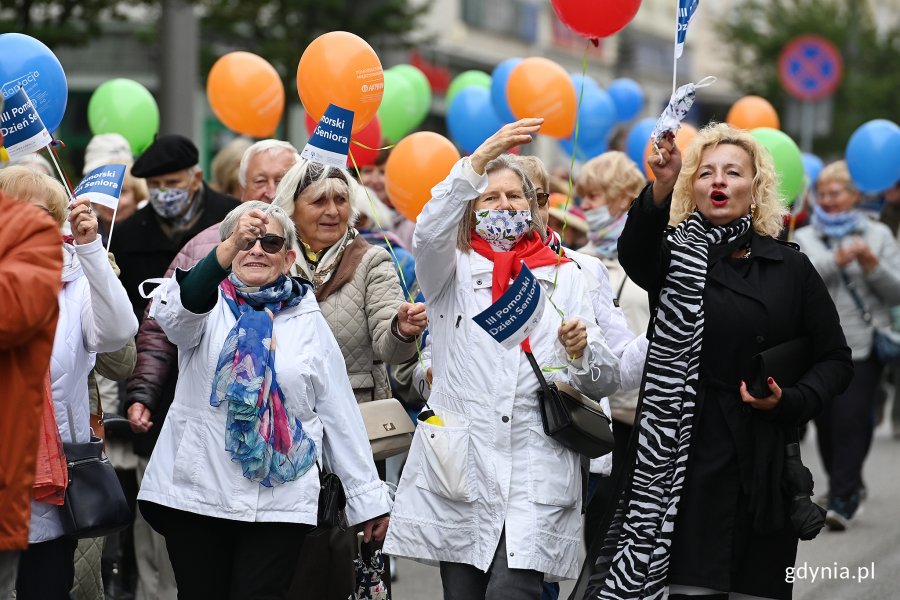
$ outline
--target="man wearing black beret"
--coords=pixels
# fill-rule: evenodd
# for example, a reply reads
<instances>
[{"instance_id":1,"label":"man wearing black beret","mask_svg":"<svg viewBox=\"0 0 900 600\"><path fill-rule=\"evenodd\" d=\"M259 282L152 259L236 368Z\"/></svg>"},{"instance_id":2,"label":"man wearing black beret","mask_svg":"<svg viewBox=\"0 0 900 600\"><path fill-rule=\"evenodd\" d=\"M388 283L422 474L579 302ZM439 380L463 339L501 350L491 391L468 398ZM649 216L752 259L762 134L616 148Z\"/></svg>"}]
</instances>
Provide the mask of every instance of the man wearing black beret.
<instances>
[{"instance_id":1,"label":"man wearing black beret","mask_svg":"<svg viewBox=\"0 0 900 600\"><path fill-rule=\"evenodd\" d=\"M216 192L208 187L198 164L198 150L191 140L181 135L164 135L157 138L135 162L131 170L132 176L146 179L149 191L149 203L118 226L113 237L111 249L121 269L121 280L127 291L137 318L142 320L148 301L139 294L140 283L149 278L163 277L167 268L184 244L201 231L222 220L227 213L239 204L236 199Z\"/></svg>"}]
</instances>

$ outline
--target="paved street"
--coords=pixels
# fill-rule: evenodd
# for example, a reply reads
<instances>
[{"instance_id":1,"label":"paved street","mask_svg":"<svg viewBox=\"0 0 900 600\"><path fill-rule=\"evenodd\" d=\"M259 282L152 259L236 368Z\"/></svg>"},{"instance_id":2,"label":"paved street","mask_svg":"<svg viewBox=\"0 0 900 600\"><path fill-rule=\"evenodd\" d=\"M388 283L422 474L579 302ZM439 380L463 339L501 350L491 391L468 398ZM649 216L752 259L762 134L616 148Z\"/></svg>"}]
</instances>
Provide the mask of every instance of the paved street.
<instances>
[{"instance_id":1,"label":"paved street","mask_svg":"<svg viewBox=\"0 0 900 600\"><path fill-rule=\"evenodd\" d=\"M892 439L889 425L879 428L866 468L865 477L870 497L848 531L841 533L822 532L814 541L801 543L798 556L794 600L900 600L900 475L900 441ZM438 600L442 597L438 569L401 559L398 579L394 584L393 600ZM817 494L824 492L826 484L814 442L814 430L812 427L802 449L804 461L814 473ZM572 584L564 585L562 599L566 598ZM830 572L822 570L830 566Z\"/></svg>"}]
</instances>

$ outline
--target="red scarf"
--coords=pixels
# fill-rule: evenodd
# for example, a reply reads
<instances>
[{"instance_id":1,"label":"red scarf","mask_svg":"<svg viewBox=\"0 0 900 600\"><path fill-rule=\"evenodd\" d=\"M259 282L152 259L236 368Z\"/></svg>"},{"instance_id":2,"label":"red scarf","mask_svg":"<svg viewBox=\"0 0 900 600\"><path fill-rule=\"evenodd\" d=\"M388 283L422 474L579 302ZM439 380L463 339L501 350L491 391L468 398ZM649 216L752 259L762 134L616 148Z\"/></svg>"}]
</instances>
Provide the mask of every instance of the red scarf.
<instances>
[{"instance_id":1,"label":"red scarf","mask_svg":"<svg viewBox=\"0 0 900 600\"><path fill-rule=\"evenodd\" d=\"M571 260L563 255L561 259L558 254L554 252L544 243L536 231L522 238L510 252L496 252L488 242L473 232L471 242L472 249L495 264L492 274L492 301L496 302L508 288L511 280L519 275L523 261L529 269L571 262ZM530 344L528 338L521 345L526 352L530 352Z\"/></svg>"},{"instance_id":2,"label":"red scarf","mask_svg":"<svg viewBox=\"0 0 900 600\"><path fill-rule=\"evenodd\" d=\"M52 388L48 371L44 383L44 400L36 466L36 475L33 487L33 496L36 501L57 505L62 505L64 501L64 493L68 482L67 464L60 435L57 426L52 398Z\"/></svg>"}]
</instances>

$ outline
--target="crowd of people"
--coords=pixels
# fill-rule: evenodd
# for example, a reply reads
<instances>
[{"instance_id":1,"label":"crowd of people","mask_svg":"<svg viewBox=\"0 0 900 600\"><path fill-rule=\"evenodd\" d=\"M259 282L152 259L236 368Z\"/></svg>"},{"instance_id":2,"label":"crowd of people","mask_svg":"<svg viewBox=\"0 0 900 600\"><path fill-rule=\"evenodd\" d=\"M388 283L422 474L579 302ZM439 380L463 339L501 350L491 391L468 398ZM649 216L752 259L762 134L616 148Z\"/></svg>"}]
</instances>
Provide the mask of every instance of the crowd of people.
<instances>
[{"instance_id":1,"label":"crowd of people","mask_svg":"<svg viewBox=\"0 0 900 600\"><path fill-rule=\"evenodd\" d=\"M96 135L87 148L83 173L113 162L128 166L117 212L71 196L40 156L0 169L0 206L8 216L0 232L0 377L11 383L10 402L0 402L0 600L129 598L346 599L354 596L359 546L438 566L446 600L556 600L561 580L579 578L584 598L675 598L791 598L784 575L809 531L798 526L798 510L834 532L850 528L867 493L862 473L884 387L900 370L873 340L900 320L900 255L896 187L885 194L884 224L856 208L861 199L843 160L825 167L815 183L810 224L785 241L786 211L771 156L751 134L721 123L705 126L683 152L668 136L650 157L651 183L625 153L612 150L581 165L567 199L538 157L509 154L541 131L542 118L507 124L446 173L415 222L394 210L383 182L388 150L358 171L309 161L286 141L236 139L217 155L207 184L195 144L182 135L161 135L136 158L118 134ZM127 530L101 537L74 536L66 523L66 448L101 435L135 517ZM610 420L613 443L603 456L584 456L550 434L543 408L549 385L587 396ZM521 344L503 346L472 318L499 301L525 266L546 298ZM360 404L399 398L416 429L404 459L375 460ZM808 422L814 422L828 491L814 508L812 484L793 449ZM324 525L320 499L335 475L343 487L345 524ZM755 356L787 346L793 368L754 373Z\"/></svg>"}]
</instances>

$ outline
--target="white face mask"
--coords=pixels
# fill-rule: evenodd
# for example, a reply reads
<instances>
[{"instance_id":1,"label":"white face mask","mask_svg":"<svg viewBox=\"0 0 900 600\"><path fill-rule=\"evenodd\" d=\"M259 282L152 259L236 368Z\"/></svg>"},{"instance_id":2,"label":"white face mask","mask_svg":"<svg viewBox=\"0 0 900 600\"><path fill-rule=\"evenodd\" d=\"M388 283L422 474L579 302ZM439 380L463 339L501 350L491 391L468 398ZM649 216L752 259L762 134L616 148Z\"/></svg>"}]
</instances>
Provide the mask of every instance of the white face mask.
<instances>
[{"instance_id":1,"label":"white face mask","mask_svg":"<svg viewBox=\"0 0 900 600\"><path fill-rule=\"evenodd\" d=\"M532 217L530 210L475 210L475 232L483 238L497 252L509 252L519 240L531 231Z\"/></svg>"},{"instance_id":2,"label":"white face mask","mask_svg":"<svg viewBox=\"0 0 900 600\"><path fill-rule=\"evenodd\" d=\"M188 190L177 188L157 188L149 190L149 201L153 208L161 217L171 219L176 218L183 215L186 211L190 202L190 195Z\"/></svg>"},{"instance_id":3,"label":"white face mask","mask_svg":"<svg viewBox=\"0 0 900 600\"><path fill-rule=\"evenodd\" d=\"M585 218L591 232L595 232L605 227L616 219L612 216L607 206L605 205L584 211Z\"/></svg>"}]
</instances>

